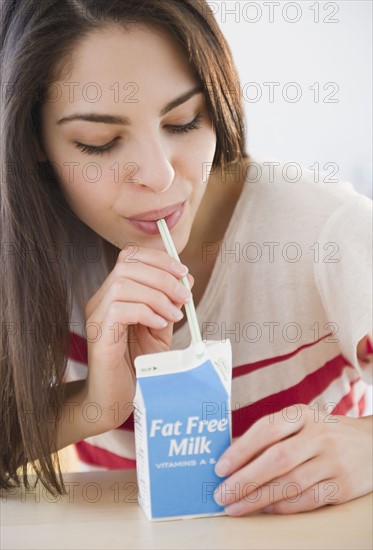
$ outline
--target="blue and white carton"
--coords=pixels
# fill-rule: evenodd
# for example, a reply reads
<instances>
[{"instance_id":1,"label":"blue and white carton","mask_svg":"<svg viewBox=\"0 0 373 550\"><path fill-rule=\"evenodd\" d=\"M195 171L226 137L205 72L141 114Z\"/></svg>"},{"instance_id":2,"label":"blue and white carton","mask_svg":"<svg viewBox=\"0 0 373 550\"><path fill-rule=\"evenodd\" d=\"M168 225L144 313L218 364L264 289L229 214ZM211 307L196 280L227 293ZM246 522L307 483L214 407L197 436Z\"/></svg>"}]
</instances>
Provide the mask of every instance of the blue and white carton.
<instances>
[{"instance_id":1,"label":"blue and white carton","mask_svg":"<svg viewBox=\"0 0 373 550\"><path fill-rule=\"evenodd\" d=\"M230 340L192 344L186 349L138 356L135 360L137 382L134 407L137 480L139 489L138 501L148 519L152 521L201 517L205 516L224 515L224 507L217 504L214 499L214 491L224 478L217 476L214 469L219 457L230 446L232 436L230 406L231 399L232 353Z\"/></svg>"}]
</instances>

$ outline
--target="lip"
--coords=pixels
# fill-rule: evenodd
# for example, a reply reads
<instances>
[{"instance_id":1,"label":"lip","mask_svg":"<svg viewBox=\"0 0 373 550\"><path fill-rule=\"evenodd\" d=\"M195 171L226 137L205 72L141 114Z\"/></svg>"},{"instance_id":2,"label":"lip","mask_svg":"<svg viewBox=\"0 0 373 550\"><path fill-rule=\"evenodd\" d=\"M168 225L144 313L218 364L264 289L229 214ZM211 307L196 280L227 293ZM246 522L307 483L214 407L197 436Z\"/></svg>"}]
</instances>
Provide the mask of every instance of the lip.
<instances>
[{"instance_id":1,"label":"lip","mask_svg":"<svg viewBox=\"0 0 373 550\"><path fill-rule=\"evenodd\" d=\"M168 215L165 215L155 218L153 213L147 213L148 215L153 217L153 220L142 220L126 218L128 221L138 229L147 234L152 235L159 234L159 230L157 225L156 220L164 218L170 231L174 228L182 216L184 209L186 201L183 202L158 212L165 212L168 210Z\"/></svg>"},{"instance_id":2,"label":"lip","mask_svg":"<svg viewBox=\"0 0 373 550\"><path fill-rule=\"evenodd\" d=\"M141 221L156 221L160 219L164 218L175 212L176 210L180 208L183 203L180 202L173 205L164 208L160 210L156 210L144 212L126 219L132 220Z\"/></svg>"}]
</instances>

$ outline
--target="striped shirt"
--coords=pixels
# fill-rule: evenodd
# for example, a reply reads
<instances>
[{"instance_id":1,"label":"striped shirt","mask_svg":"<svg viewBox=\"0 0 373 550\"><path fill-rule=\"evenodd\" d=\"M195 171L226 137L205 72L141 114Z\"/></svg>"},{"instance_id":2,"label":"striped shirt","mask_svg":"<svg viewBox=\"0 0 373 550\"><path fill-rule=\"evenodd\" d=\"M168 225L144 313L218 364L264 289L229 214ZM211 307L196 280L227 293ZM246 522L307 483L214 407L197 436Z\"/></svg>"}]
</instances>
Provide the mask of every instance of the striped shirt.
<instances>
[{"instance_id":1,"label":"striped shirt","mask_svg":"<svg viewBox=\"0 0 373 550\"><path fill-rule=\"evenodd\" d=\"M207 286L196 310L203 340L230 340L232 345L232 435L237 438L261 417L282 410L293 419L301 410L290 406L301 403L311 405L315 413L337 414L358 417L364 413L367 384L372 384L372 372L362 368L357 360L356 348L359 341L372 330L372 200L356 192L351 182L323 180L323 173L316 182L315 172L298 167L289 168L283 163L252 159L245 179L245 183L227 228ZM82 463L99 468L135 468L134 424L132 415L118 428L76 443L76 450ZM83 331L84 321L82 303L74 302L70 332L70 350L65 382L86 378L87 373L87 346ZM103 261L86 262L84 300L88 299L100 286L108 274ZM171 349L185 349L192 339L186 322L173 335ZM206 255L214 249L217 243L204 243Z\"/></svg>"}]
</instances>

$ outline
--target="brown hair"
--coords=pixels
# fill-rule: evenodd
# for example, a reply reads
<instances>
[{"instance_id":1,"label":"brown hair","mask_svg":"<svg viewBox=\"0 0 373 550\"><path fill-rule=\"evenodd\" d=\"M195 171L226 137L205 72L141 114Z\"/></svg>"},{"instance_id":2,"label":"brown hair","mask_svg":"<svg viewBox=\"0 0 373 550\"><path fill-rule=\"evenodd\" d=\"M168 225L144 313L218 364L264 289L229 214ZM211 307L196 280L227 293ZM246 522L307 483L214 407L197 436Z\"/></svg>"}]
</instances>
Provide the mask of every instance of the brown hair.
<instances>
[{"instance_id":1,"label":"brown hair","mask_svg":"<svg viewBox=\"0 0 373 550\"><path fill-rule=\"evenodd\" d=\"M63 406L64 392L63 381L69 350L69 324L71 309L72 268L57 255L52 262L48 253L52 244L57 247L68 241L74 227L78 231L83 224L73 213L65 201L59 188L57 175L49 163L36 161L41 148L39 112L47 90L64 68L79 41L91 32L115 23L126 28L132 23L160 24L180 43L205 92L208 107L217 137L217 145L212 169L241 160L246 156L243 109L237 89L238 77L229 48L205 0L6 0L1 7L1 45L0 90L2 94L0 117L0 159L2 170L0 193L0 222L1 244L0 279L1 304L0 373L1 412L0 423L0 487L7 489L20 485L20 469L25 487L30 488L26 464L31 464L42 483L53 495L66 493L56 451L56 430L45 411L53 411L53 418L58 418ZM58 471L54 465L53 458L57 459Z\"/></svg>"}]
</instances>

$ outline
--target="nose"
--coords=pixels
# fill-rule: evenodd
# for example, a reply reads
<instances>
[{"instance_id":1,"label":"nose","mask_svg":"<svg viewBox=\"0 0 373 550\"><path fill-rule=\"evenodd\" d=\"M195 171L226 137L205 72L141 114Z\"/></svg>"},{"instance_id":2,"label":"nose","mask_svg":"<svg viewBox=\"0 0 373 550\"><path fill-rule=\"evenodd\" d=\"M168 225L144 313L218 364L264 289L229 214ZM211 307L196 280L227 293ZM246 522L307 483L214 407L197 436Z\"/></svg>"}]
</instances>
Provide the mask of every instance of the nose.
<instances>
[{"instance_id":1,"label":"nose","mask_svg":"<svg viewBox=\"0 0 373 550\"><path fill-rule=\"evenodd\" d=\"M174 180L175 173L170 160L170 153L160 139L153 136L140 138L134 146L133 150L134 154L129 157L136 160L131 163L133 166L131 177L126 179L132 184L138 187L148 188L158 193L163 193L171 186Z\"/></svg>"}]
</instances>

